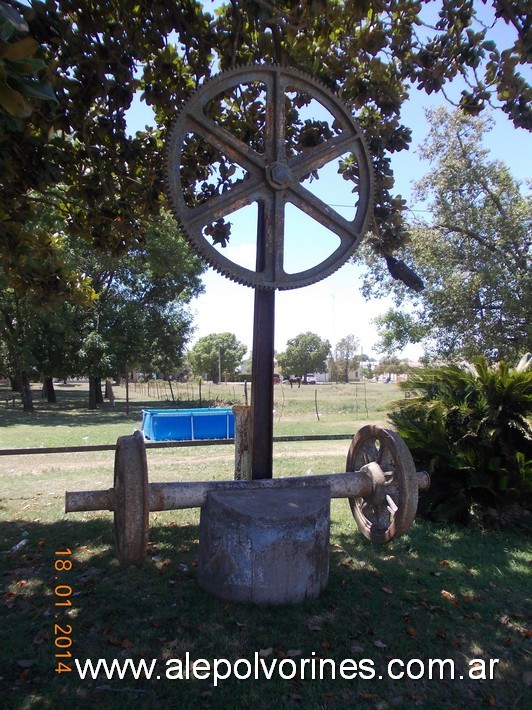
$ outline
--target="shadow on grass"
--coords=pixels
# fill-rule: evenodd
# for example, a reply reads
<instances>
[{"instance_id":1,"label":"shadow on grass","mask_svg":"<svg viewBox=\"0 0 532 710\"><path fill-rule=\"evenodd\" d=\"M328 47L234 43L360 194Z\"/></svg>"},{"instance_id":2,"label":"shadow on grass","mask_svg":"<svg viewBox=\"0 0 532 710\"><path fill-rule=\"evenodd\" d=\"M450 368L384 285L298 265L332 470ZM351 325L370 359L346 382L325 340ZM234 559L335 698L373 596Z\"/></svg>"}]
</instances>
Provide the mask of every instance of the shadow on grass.
<instances>
[{"instance_id":1,"label":"shadow on grass","mask_svg":"<svg viewBox=\"0 0 532 710\"><path fill-rule=\"evenodd\" d=\"M8 708L117 707L159 707L272 708L319 708L454 707L465 700L472 707L502 706L525 707L525 687L522 680L528 644L525 625L528 582L526 570L530 555L523 540L514 536L436 529L423 524L415 525L410 535L395 541L387 548L374 548L355 531L352 536L333 524L329 584L319 599L298 605L273 608L228 604L209 597L197 586L195 565L199 532L197 525L180 525L178 516L169 524L151 526L148 560L142 569L121 569L114 558L109 517L44 524L38 521L0 522L3 609L0 693ZM213 685L212 679L166 680L165 663L170 659L223 659L252 659L261 650L266 664L285 659L334 659L371 659L376 677L332 678L327 666L323 680L308 677L237 680L234 676ZM89 659L156 660L160 679L106 678L80 680L73 659ZM454 659L456 677L391 680L384 674L391 659ZM499 658L495 681L469 680L466 675L469 658ZM67 651L65 637L72 638L72 660L55 657ZM73 672L55 673L59 661L70 663ZM54 569L57 560L72 560L72 569ZM29 541L19 552L8 552L21 538ZM55 606L66 598L72 602L72 607ZM55 555L68 547L72 555Z\"/></svg>"}]
</instances>

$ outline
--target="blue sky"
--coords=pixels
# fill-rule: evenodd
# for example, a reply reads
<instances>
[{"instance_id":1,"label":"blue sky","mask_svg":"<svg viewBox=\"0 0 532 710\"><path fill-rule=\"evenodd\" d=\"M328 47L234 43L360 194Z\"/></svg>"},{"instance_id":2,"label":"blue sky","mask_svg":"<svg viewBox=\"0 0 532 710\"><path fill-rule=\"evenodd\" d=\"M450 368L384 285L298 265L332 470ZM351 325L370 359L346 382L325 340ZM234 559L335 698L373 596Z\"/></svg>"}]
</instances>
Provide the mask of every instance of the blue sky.
<instances>
[{"instance_id":1,"label":"blue sky","mask_svg":"<svg viewBox=\"0 0 532 710\"><path fill-rule=\"evenodd\" d=\"M332 346L347 334L353 334L359 338L363 352L371 356L379 357L373 349L378 336L372 319L385 312L392 304L388 298L365 301L359 291L360 269L348 262L334 274L314 285L276 294L276 316L275 347L278 352L285 349L287 340L309 330L330 341ZM254 289L237 284L209 269L203 277L206 292L192 303L196 328L193 343L199 338L216 332L231 332L252 351ZM416 148L426 136L427 126L424 109L446 104L442 96L429 96L413 88L409 100L403 109L402 122L413 130L410 150L392 155L392 164L396 181L394 193L403 195L411 209L423 207L412 202L412 184L427 172L428 166L422 162L416 152ZM494 113L495 125L486 142L492 158L501 160L507 164L515 178L523 181L529 177L532 154L530 138L527 132L516 128L502 113ZM295 252L304 258L313 252L312 230L301 219L294 216L287 224L287 236L291 229ZM349 195L341 178L333 176L322 183L327 185L329 204L348 204ZM134 131L152 123L150 110L137 100L128 117L128 125ZM236 223L232 233L247 234L254 229L254 223L244 221ZM418 347L410 346L399 355L416 360L422 352ZM241 239L234 238L233 243L239 242L240 253L246 253ZM210 10L221 3L208 1L204 3ZM460 87L456 87L455 95L459 95Z\"/></svg>"}]
</instances>

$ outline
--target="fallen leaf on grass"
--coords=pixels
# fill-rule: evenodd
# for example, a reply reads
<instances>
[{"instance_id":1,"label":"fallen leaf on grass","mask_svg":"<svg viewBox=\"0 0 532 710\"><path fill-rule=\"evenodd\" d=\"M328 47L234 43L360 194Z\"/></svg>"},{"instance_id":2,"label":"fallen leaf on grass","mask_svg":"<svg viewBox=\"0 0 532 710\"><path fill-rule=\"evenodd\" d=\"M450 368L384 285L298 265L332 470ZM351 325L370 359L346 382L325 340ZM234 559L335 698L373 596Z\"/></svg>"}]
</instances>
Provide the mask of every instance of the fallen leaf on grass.
<instances>
[{"instance_id":1,"label":"fallen leaf on grass","mask_svg":"<svg viewBox=\"0 0 532 710\"><path fill-rule=\"evenodd\" d=\"M407 627L406 630L406 632L408 636L413 638L417 638L418 634L415 628L411 627Z\"/></svg>"},{"instance_id":2,"label":"fallen leaf on grass","mask_svg":"<svg viewBox=\"0 0 532 710\"><path fill-rule=\"evenodd\" d=\"M32 641L33 645L40 645L45 641L49 639L49 635L48 632L44 631L40 631L35 637Z\"/></svg>"},{"instance_id":3,"label":"fallen leaf on grass","mask_svg":"<svg viewBox=\"0 0 532 710\"><path fill-rule=\"evenodd\" d=\"M268 657L268 656L272 655L273 651L273 647L267 647L269 648L259 650L259 657L264 658Z\"/></svg>"},{"instance_id":4,"label":"fallen leaf on grass","mask_svg":"<svg viewBox=\"0 0 532 710\"><path fill-rule=\"evenodd\" d=\"M381 587L381 589L384 593L389 594L393 594L393 590L391 588L387 587Z\"/></svg>"},{"instance_id":5,"label":"fallen leaf on grass","mask_svg":"<svg viewBox=\"0 0 532 710\"><path fill-rule=\"evenodd\" d=\"M472 619L476 621L481 621L482 618L480 613L476 612L467 612L462 615L464 618L468 618Z\"/></svg>"},{"instance_id":6,"label":"fallen leaf on grass","mask_svg":"<svg viewBox=\"0 0 532 710\"><path fill-rule=\"evenodd\" d=\"M296 649L290 649L286 651L285 656L287 658L291 658L299 656L303 655L302 654L302 650Z\"/></svg>"},{"instance_id":7,"label":"fallen leaf on grass","mask_svg":"<svg viewBox=\"0 0 532 710\"><path fill-rule=\"evenodd\" d=\"M377 694L364 691L360 691L357 696L364 700L377 700L380 698Z\"/></svg>"},{"instance_id":8,"label":"fallen leaf on grass","mask_svg":"<svg viewBox=\"0 0 532 710\"><path fill-rule=\"evenodd\" d=\"M444 560L439 561L438 564L443 567L449 567L450 565L449 561L444 559Z\"/></svg>"},{"instance_id":9,"label":"fallen leaf on grass","mask_svg":"<svg viewBox=\"0 0 532 710\"><path fill-rule=\"evenodd\" d=\"M476 594L472 594L468 593L469 594L464 594L463 597L464 601L469 602L476 601L474 600L480 601L480 595Z\"/></svg>"},{"instance_id":10,"label":"fallen leaf on grass","mask_svg":"<svg viewBox=\"0 0 532 710\"><path fill-rule=\"evenodd\" d=\"M441 592L441 596L446 599L450 601L455 605L459 605L459 602L455 595L450 592L446 590L442 590Z\"/></svg>"},{"instance_id":11,"label":"fallen leaf on grass","mask_svg":"<svg viewBox=\"0 0 532 710\"><path fill-rule=\"evenodd\" d=\"M31 668L35 663L35 661L33 660L22 659L17 661L18 668L19 667L25 669Z\"/></svg>"},{"instance_id":12,"label":"fallen leaf on grass","mask_svg":"<svg viewBox=\"0 0 532 710\"><path fill-rule=\"evenodd\" d=\"M387 645L385 644L381 641L380 640L376 640L374 643L374 646L381 649L387 648Z\"/></svg>"},{"instance_id":13,"label":"fallen leaf on grass","mask_svg":"<svg viewBox=\"0 0 532 710\"><path fill-rule=\"evenodd\" d=\"M113 621L108 622L106 626L101 630L101 634L105 636L107 636L116 622L114 621L116 620L111 620Z\"/></svg>"},{"instance_id":14,"label":"fallen leaf on grass","mask_svg":"<svg viewBox=\"0 0 532 710\"><path fill-rule=\"evenodd\" d=\"M351 653L362 653L364 652L364 648L360 646L356 645L353 645L350 649Z\"/></svg>"},{"instance_id":15,"label":"fallen leaf on grass","mask_svg":"<svg viewBox=\"0 0 532 710\"><path fill-rule=\"evenodd\" d=\"M134 646L133 642L126 638L125 639L121 639L112 636L108 638L108 642L110 645L124 648L128 649Z\"/></svg>"}]
</instances>

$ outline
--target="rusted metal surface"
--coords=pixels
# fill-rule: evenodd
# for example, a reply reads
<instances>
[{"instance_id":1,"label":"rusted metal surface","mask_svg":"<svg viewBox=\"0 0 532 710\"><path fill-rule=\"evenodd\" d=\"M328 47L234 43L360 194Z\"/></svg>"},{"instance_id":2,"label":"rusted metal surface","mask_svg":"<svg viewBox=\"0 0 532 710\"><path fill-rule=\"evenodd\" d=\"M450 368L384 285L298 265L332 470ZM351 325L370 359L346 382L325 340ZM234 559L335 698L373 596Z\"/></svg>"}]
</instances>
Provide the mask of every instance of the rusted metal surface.
<instances>
[{"instance_id":1,"label":"rusted metal surface","mask_svg":"<svg viewBox=\"0 0 532 710\"><path fill-rule=\"evenodd\" d=\"M347 461L347 472L320 475L257 480L157 483L148 484L148 476L145 443L141 432L118 438L115 459L115 484L113 489L97 491L66 492L65 512L76 512L93 510L112 510L114 514L115 543L120 563L141 565L145 559L150 512L200 507L204 506L210 492L221 490L233 491L287 489L327 486L332 498L348 498L355 518L363 534L374 542L383 543L405 532L412 522L416 512L418 491L430 487L430 478L425 471L416 472L409 451L400 437L394 432L371 425L363 428L353 439Z\"/></svg>"},{"instance_id":2,"label":"rusted metal surface","mask_svg":"<svg viewBox=\"0 0 532 710\"><path fill-rule=\"evenodd\" d=\"M253 339L252 430L253 434L251 472L252 479L272 478L273 416L273 382L275 289L286 290L313 284L334 272L352 256L368 225L373 199L373 172L371 158L360 130L349 109L319 81L294 69L277 65L256 65L235 68L211 78L187 101L170 130L166 149L165 170L166 187L172 209L189 241L211 266L229 278L255 288L254 334ZM285 269L285 210L289 202L339 238L340 245L317 265L299 272L290 272ZM303 184L308 175L346 154L354 155L357 167L358 179L355 189L358 193L354 218L350 222L306 188ZM214 238L213 226L234 212L253 203L258 207L255 271L229 259L214 246L219 243L225 245L225 238ZM232 183L227 181L212 194L212 183L196 195L182 172L190 159L188 143L192 139L209 147L212 163L209 174L217 173L216 160L233 160L232 171L238 166L246 175ZM264 123L261 137L251 130L243 141L223 125L223 106L229 105L243 87L254 94L257 105L264 91ZM328 113L329 136L322 135L314 145L306 145L298 154L288 140L289 121L301 121L296 96L317 102L324 115ZM293 112L287 111L287 103L293 103ZM207 233L213 235L213 244L207 238Z\"/></svg>"},{"instance_id":3,"label":"rusted metal surface","mask_svg":"<svg viewBox=\"0 0 532 710\"><path fill-rule=\"evenodd\" d=\"M114 511L115 506L114 499L114 488L106 490L85 491L77 492L66 492L65 497L65 513L104 510Z\"/></svg>"},{"instance_id":4,"label":"rusted metal surface","mask_svg":"<svg viewBox=\"0 0 532 710\"><path fill-rule=\"evenodd\" d=\"M169 482L149 484L149 512L202 507L209 492L217 490L242 490L307 487L315 485L329 485L331 498L371 497L374 493L375 483L371 476L371 469L358 472L335 473L313 476L293 477L259 480L208 481L204 482ZM93 491L67 492L65 500L65 513L104 510L114 511L114 488L109 490ZM422 471L416 473L419 491L430 487L430 478L426 472Z\"/></svg>"},{"instance_id":5,"label":"rusted metal surface","mask_svg":"<svg viewBox=\"0 0 532 710\"><path fill-rule=\"evenodd\" d=\"M142 565L145 559L149 525L149 492L146 453L143 436L139 430L132 435L119 437L116 446L114 473L114 533L115 545L119 561L124 566L133 564L138 566Z\"/></svg>"},{"instance_id":6,"label":"rusted metal surface","mask_svg":"<svg viewBox=\"0 0 532 710\"><path fill-rule=\"evenodd\" d=\"M319 81L292 68L275 65L241 66L217 75L205 83L188 101L180 112L170 131L165 160L166 185L172 209L190 242L212 267L239 283L263 289L291 289L315 283L333 273L352 256L368 225L373 197L373 172L371 159L361 131L350 110ZM181 169L186 142L190 135L197 136L246 171L246 178L198 204L189 205L183 190ZM218 251L203 234L203 228L251 203L257 203L264 210L265 234L264 250L255 271L233 262ZM318 265L300 272L290 273L284 269L284 216L286 203L292 204L339 237L340 245ZM209 107L243 85L249 86L254 83L265 87L266 97L263 152L259 152L217 123L209 112ZM306 176L346 153L354 153L358 166L359 177L355 218L349 222L302 185ZM287 116L286 103L295 92L312 97L333 117L335 135L294 155L286 144Z\"/></svg>"},{"instance_id":7,"label":"rusted metal surface","mask_svg":"<svg viewBox=\"0 0 532 710\"><path fill-rule=\"evenodd\" d=\"M412 457L405 443L396 432L373 425L366 425L355 435L347 456L346 470L365 472L373 483L373 490L368 494L354 496L349 498L353 515L362 533L373 542L383 544L406 532L414 520L417 509L419 484L425 489L430 482L427 472L417 473Z\"/></svg>"},{"instance_id":8,"label":"rusted metal surface","mask_svg":"<svg viewBox=\"0 0 532 710\"><path fill-rule=\"evenodd\" d=\"M252 446L251 459L251 479L263 479L272 478L273 472L273 421L274 387L273 378L275 291L255 289L253 346L252 359L252 380L251 417L250 421Z\"/></svg>"}]
</instances>

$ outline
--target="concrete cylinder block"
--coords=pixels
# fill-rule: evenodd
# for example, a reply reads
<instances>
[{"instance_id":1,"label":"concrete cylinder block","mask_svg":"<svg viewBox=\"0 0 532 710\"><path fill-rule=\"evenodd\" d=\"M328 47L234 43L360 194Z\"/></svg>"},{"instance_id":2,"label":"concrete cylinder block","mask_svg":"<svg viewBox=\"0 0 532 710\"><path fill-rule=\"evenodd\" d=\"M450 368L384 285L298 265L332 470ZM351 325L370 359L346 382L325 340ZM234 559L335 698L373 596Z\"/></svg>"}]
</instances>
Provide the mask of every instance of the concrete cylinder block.
<instances>
[{"instance_id":1,"label":"concrete cylinder block","mask_svg":"<svg viewBox=\"0 0 532 710\"><path fill-rule=\"evenodd\" d=\"M330 491L329 485L320 485L290 489L222 490L210 492L201 511L198 574L200 588L225 601L260 604L277 604L300 603L307 598L316 598L327 583L329 567Z\"/></svg>"}]
</instances>

